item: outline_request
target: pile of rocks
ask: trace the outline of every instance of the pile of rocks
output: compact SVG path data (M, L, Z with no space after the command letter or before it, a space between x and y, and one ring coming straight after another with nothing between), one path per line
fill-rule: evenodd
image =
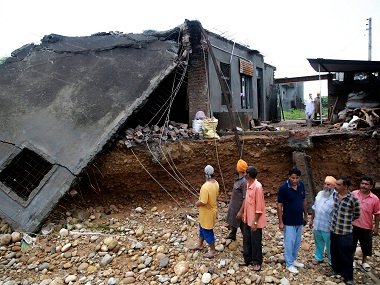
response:
M205 257L207 247L202 251L190 250L196 245L198 229L196 221L197 210L192 203L186 202L180 207L168 207L166 203L152 207L147 205L126 209L120 205L112 205L106 208L102 207L91 208L80 211L73 210L66 213L65 221L53 221L41 231L46 234L30 235L33 241L25 246L24 234L19 232L3 233L0 238L0 285L33 284L45 285L80 284L150 284L226 284L230 285L241 284L343 284L340 278L325 277L326 264L312 265L313 242L311 230L304 228L302 247L300 251L300 260L307 265L298 274L291 274L285 269L283 257L283 234L278 228L275 203L269 204L267 208L268 225L264 232L264 264L261 272L253 272L251 268L238 266L242 261L242 241L240 231L236 242L224 238L229 234L224 222L228 207L227 203L219 202L219 220L215 231L217 239L216 244L218 255L211 259ZM375 255L369 261L375 273L380 271L380 260L379 237L374 237ZM355 278L358 284L374 284L367 275L360 271L355 271ZM4 223L1 229L10 232Z
M187 124L172 122L174 121L170 121L167 127L165 126L160 127L156 125L143 127L138 125L135 129L130 128L126 130L124 144L129 148L135 145L144 143L174 141L181 139L195 139L199 138L199 133L192 129L193 128L188 128Z

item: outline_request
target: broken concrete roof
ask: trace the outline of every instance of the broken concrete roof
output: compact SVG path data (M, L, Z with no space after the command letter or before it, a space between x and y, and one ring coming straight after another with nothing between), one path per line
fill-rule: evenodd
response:
M0 83L2 87L0 91L1 110L0 133L1 140L20 147L26 140L47 154L55 161L67 167L71 172L78 174L83 166L87 163L91 156L99 150L114 131L128 116L152 91L157 85L175 66L174 60L177 56L177 42L161 40L154 36L138 35L117 35L109 34L84 37L67 37L56 35L45 36L39 46L27 47L28 53L19 59L19 55L23 51L18 51L15 58L0 66Z
M38 195L32 195L20 204L8 186L0 182L0 214L15 228L34 231L63 194L67 191L75 178L103 147L111 137L139 105L143 103L163 79L175 69L178 50L180 45L176 42L180 27L166 32L152 32L148 34L135 34L101 33L86 37L68 37L52 34L44 37L40 45L29 44L13 52L11 57L0 67L0 171L4 169L15 156L25 147L35 152L53 165L46 179L39 183Z

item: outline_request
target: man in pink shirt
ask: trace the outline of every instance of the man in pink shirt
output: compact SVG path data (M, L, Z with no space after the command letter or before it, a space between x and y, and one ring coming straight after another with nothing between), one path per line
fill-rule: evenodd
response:
M360 182L360 189L352 192L354 196L356 196L359 201L360 205L360 217L352 222L353 228L353 247L354 253L359 240L362 251L362 267L368 272L371 268L367 261L367 256L372 256L372 234L377 236L378 231L380 216L380 203L379 199L376 195L371 192L372 187L373 189L374 182L372 178L367 176L362 176ZM373 220L375 221L373 226Z
M263 229L266 225L266 214L264 196L262 184L256 179L257 171L253 166L249 166L246 171L246 176L247 186L246 195L241 208L237 215L238 217L242 217L243 225L243 249L244 265L253 265L253 271L260 271L263 260L262 245L262 233Z

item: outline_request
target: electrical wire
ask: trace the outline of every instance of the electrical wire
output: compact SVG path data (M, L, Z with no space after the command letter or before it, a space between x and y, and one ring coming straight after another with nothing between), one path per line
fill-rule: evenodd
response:
M220 164L219 158L217 145L217 141L215 137L214 136L214 141L216 157L218 167L219 171L222 181L223 188L225 193L227 193L224 179ZM205 51L202 47L203 56L203 60L205 68L204 67L205 73L205 75L207 79L207 84L208 82L208 78L207 65ZM208 100L208 104L210 112L210 116L212 112L211 105L211 97L209 92ZM209 90L209 87L208 88Z
M176 167L174 161L171 159L173 166L172 165L167 158L162 148L162 137L164 134L165 130L168 126L169 120L170 110L174 101L175 97L178 93L183 82L186 74L188 64L187 63L189 58L189 54L187 54L186 59L186 63L184 64L185 68L183 69L181 77L178 84L174 87L175 80L173 80L172 92L164 104L162 104L159 110L149 121L145 126L146 127L150 125L150 124L161 111L164 107L165 109L158 120L161 121L164 115L167 114L165 119L164 128L162 128L160 143L159 145L162 153L171 169L176 177L175 177L164 167L160 161L156 156L151 149L147 140L145 140L146 145L149 151L154 158L157 162L174 180L181 185L187 190L194 196L198 197L197 191L191 185L189 181L185 179L187 183L191 186L192 189L188 188L178 175L179 171ZM183 61L179 61L176 67L182 67L182 62ZM184 175L180 174L183 179L184 179ZM148 136L151 132L149 130ZM180 53L182 55L182 49ZM163 187L162 185L159 186Z
M185 62L186 62L182 75L178 84L176 88L174 88L174 84L175 80L173 82L171 97L172 97L167 113L166 119L165 120L164 127L168 128L169 126L169 120L171 108L175 98L183 82L184 78L185 74L186 75L189 58L189 53L187 53ZM170 159L173 164L173 168L166 157L165 152L162 150L162 152L169 165L170 165L177 178L180 179L179 174L183 180L185 180L188 185L193 189L196 194L198 192L197 191L191 184L182 174L178 169L175 164L169 152L167 152L168 155ZM162 149L162 143L162 139L160 139L160 148ZM174 166L175 170L173 169ZM165 144L167 143L166 141Z
M143 168L154 181L169 195L181 209L182 207L176 199L171 195L169 191L167 191L165 187L163 187L159 181L152 175L151 174L145 167L141 162L137 156L134 152L133 149L130 149L132 153Z

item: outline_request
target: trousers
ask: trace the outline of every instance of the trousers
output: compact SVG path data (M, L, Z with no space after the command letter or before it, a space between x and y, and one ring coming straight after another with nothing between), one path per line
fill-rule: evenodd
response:
M323 261L324 259L324 253L326 249L326 254L328 259L328 263L331 265L330 241L330 232L327 232L318 230L314 230L313 233L315 244L315 249L314 258L319 261Z
M285 225L284 228L284 254L285 262L287 267L291 266L296 259L297 258L299 249L301 244L302 230L302 225L295 226L291 226Z
M353 279L353 237L352 233L344 235L338 235L332 232L331 231L330 237L331 245L330 243L331 251L331 255L332 267L335 273L339 274L343 277L345 282Z
M254 231L246 224L242 222L243 226L243 256L245 264L248 264L261 265L263 261L262 246L262 230L263 229L259 228Z

